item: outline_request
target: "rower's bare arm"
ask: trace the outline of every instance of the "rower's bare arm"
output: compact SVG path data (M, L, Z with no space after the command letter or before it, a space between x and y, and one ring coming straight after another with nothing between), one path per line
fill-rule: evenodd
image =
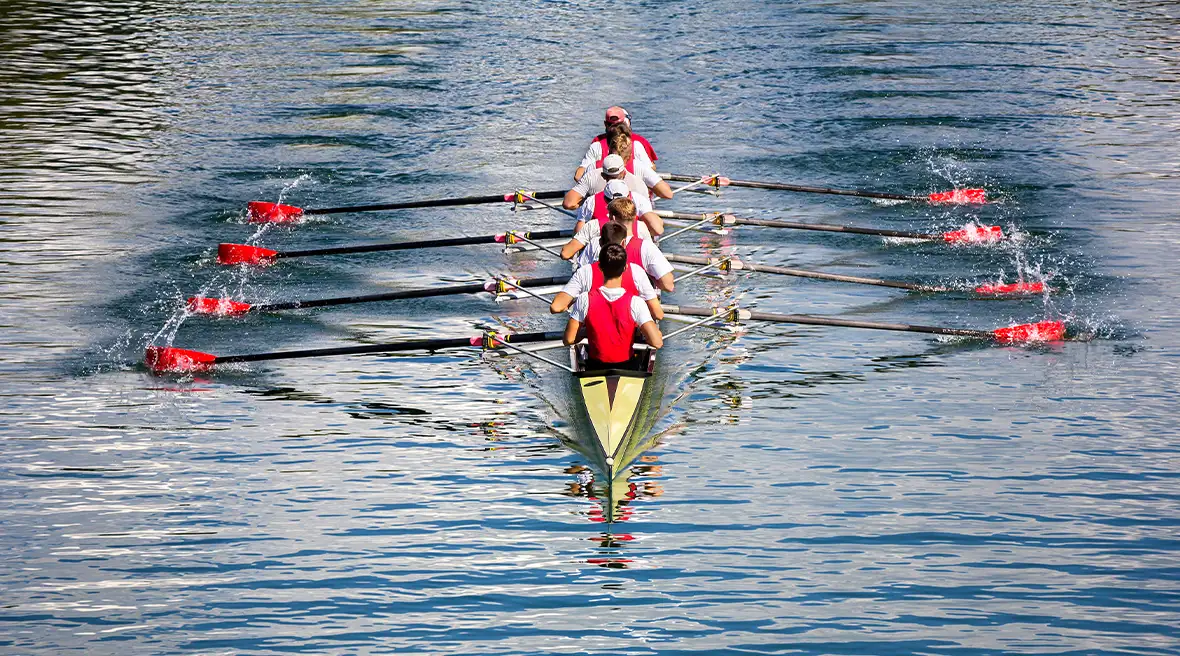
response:
M585 167L579 166L576 170L573 177L574 177L575 182L580 182L580 181L586 170Z
M578 340L578 333L581 326L580 322L572 318L570 318L567 323L562 341L567 346L575 344Z
M647 300L646 303L650 313L654 320L658 321L664 319L664 313L658 297ZM556 298L554 302L556 305Z
M656 236L662 235L664 231L664 223L662 217L654 212L648 212L642 215L641 218L647 226L651 235Z
M583 200L583 196L575 190L571 189L565 195L563 199L563 208L570 210L577 209L581 204Z
M652 189L657 196L666 199L673 199L673 193L671 188L666 181L660 180Z
M570 260L580 252L586 246L576 239L572 239L562 247L561 256L564 260Z
M643 324L640 329L645 341L650 347L658 349L663 347L663 337L657 325L654 321L650 321Z
M660 289L669 293L674 291L674 277L673 272L670 272L655 281L655 286Z
M550 311L553 315L567 310L573 300L573 297L563 291L556 294L550 306Z

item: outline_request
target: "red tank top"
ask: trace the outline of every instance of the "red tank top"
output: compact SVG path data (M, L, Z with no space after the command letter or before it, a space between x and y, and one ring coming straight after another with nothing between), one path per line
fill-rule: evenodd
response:
M634 278L633 271L631 267L630 257L628 257L628 262L624 272L621 278L621 287L628 293L638 295L638 288ZM605 278L598 262L591 263L592 279L592 290L596 290L605 283Z
M658 157L654 150L654 149L646 139L640 135L632 133L633 142L639 143L647 153L651 162L654 164L658 159Z
M597 221L600 228L604 226L610 219L607 206L608 202L605 197L605 191L597 193L594 197L593 214L593 218ZM633 192L628 192L627 197L634 200Z
M613 302L608 301L599 288L595 287L589 294L586 323L589 357L608 364L626 362L631 358L632 342L636 326L631 313L631 304L634 294L625 290L622 297Z
M637 236L633 236L628 242L625 247L627 255L627 260L629 264L635 264L644 269L642 254L642 239Z
M596 167L601 168L604 159L609 153L609 147L605 135L600 135L596 140L600 146L600 156L596 163ZM633 147L632 159L625 161L625 169L630 173L634 174L634 164L635 160Z
M633 145L637 144L644 148L649 157L649 159L653 164L658 160L658 156L648 140L639 134L632 133ZM605 133L601 133L594 139L600 144L601 152L599 160L605 157L609 152L609 148L607 142Z

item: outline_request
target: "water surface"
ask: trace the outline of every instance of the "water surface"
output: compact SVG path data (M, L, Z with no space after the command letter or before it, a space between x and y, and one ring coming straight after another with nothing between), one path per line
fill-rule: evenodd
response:
M0 650L9 653L796 653L833 654L1092 653L1177 654L1177 366L1180 344L1173 230L1178 203L1177 10L1171 3L1009 3L971 7L946 2L668 3L515 3L147 2L61 3L10 1L0 28L0 327L0 438ZM145 345L169 343L222 354L471 334L497 320L525 330L558 325L526 301L500 306L485 298L433 299L218 320L178 315L181 299L200 292L258 302L364 293L479 280L494 272L556 276L562 268L537 254L511 256L480 247L292 261L254 273L219 268L212 260L216 243L245 241L285 249L565 226L561 215L489 207L325 216L295 229L246 225L243 202L256 198L328 206L564 187L605 106L623 102L670 171L915 193L982 185L997 202L981 207L942 207L744 190L678 199L666 208L926 231L992 222L1021 237L1005 247L952 249L847 236L752 229L680 241L679 253L724 247L751 261L943 285L1046 276L1057 291L1047 298L991 301L753 275L685 283L674 300L699 304L736 298L765 310L986 329L1045 317L1067 319L1078 342L1015 349L899 333L756 325L737 335L699 331L664 354L675 380L660 442L632 470L618 524L603 525L603 482L557 436L567 406L544 365L458 353L282 361L182 380L150 377L138 363Z

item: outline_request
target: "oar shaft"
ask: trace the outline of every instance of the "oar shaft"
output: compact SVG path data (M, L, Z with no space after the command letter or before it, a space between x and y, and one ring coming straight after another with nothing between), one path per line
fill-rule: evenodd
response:
M808 325L812 325L910 332L945 335L962 336L990 339L994 338L993 332L989 331L878 322L861 321L808 315L782 314L762 312L748 312L751 320ZM664 312L695 316L709 316L715 314L714 308L683 306L664 306Z
M941 241L943 237L939 235L901 231L885 230L838 225L791 222L786 221L742 218L737 218L735 222L739 225L747 225L791 229L848 233L900 238L931 240L937 240Z
M484 282L470 284L409 290L394 292L333 298L294 301L257 305L251 306L253 311L264 312L374 302L480 293L486 291ZM547 286L567 283L570 276L555 276L551 277L524 279L514 284L524 287Z
M357 346L286 351L217 357L212 364L236 363L284 359L291 359L377 353L388 353L417 350L432 351L455 348L478 346L478 338L460 338L422 340ZM562 333L558 331L504 335L499 337L515 343L525 343L561 339Z
M911 332L931 334L974 337L986 339L993 339L993 333L989 331L891 323L849 320L827 317L818 317L807 315L799 315L758 312L751 312L750 316L753 320L811 325L845 327L880 330Z
M885 287L924 292L941 291L937 288L904 282L870 278L827 273L768 265L752 264L743 261L736 269L790 276ZM671 262L677 262L703 265L709 263L709 258L666 253L665 257Z
M477 196L383 204L329 208L318 208L306 209L302 212L307 215L316 214L328 214L393 210L485 204L503 202L512 198L513 194L500 194L496 195ZM545 191L532 194L535 198L550 199L564 197L565 191Z
M927 197L860 190L849 190L768 182L748 181L729 179L729 186L780 190L807 193L812 193L898 200L909 201L926 201ZM661 173L661 177L669 180L689 182L700 180L701 176L694 176L678 174Z
M942 241L945 236L932 234L865 228L840 225L794 222L774 220L732 217L732 222L727 225L745 225L791 229L862 234L888 237ZM728 216L721 213L684 213L657 209L656 213L663 218L696 221L707 219L721 221L723 216Z
M417 241L315 249L279 252L272 257L279 258L288 258L310 256L346 254L419 249L497 243L503 239L500 235L479 236ZM546 239L570 237L573 233L569 230L552 230L533 233L526 233L531 239Z

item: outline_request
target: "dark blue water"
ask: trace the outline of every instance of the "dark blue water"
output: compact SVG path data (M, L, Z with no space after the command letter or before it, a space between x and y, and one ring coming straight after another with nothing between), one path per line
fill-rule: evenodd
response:
M1180 653L1180 482L1177 432L1180 285L1175 276L1180 16L1174 3L1003 3L968 7L947 2L670 3L64 3L8 1L0 25L0 449L0 653L656 653L957 654ZM1003 279L1048 279L1055 291L1044 299L992 300L760 276L685 282L672 300L699 305L735 299L762 310L987 329L1046 318L1066 319L1075 341L1040 347L1004 347L904 333L759 324L736 334L697 331L664 354L672 383L658 443L617 487L624 503L606 509L604 482L560 439L569 405L545 364L464 353L295 360L253 365L190 379L150 377L138 362L151 342L224 354L471 334L498 322L520 330L558 326L534 304L463 296L216 320L182 315L178 304L195 293L259 302L365 293L564 271L546 257L477 247L287 261L259 272L220 268L212 259L219 241L289 249L565 226L562 216L497 206L324 216L296 228L247 226L245 200L279 200L315 207L564 187L606 105L625 104L669 171L912 193L985 186L996 202L980 207L947 207L749 190L680 197L663 207L926 232L997 223L1018 238L1000 247L971 248L754 228L679 240L678 253L724 248L750 261L960 287Z

